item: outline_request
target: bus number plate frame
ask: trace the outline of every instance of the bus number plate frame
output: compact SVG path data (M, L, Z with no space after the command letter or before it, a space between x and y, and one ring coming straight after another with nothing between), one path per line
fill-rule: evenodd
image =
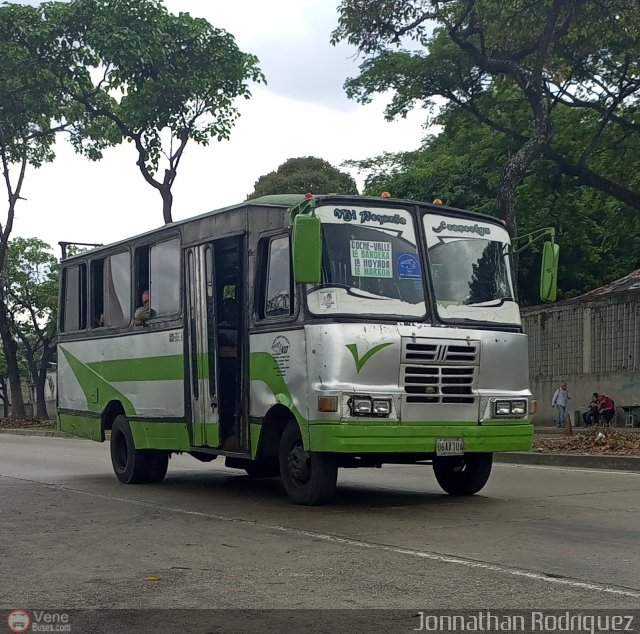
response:
M464 438L446 438L436 440L436 456L460 456L464 455Z

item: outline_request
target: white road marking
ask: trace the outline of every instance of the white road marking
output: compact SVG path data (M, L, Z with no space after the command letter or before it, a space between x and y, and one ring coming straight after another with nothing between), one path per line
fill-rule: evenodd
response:
M583 473L618 475L627 475L640 476L640 472L636 471L629 471L598 468L578 468L570 466L535 465L531 464L504 463L494 460L493 467L497 467L537 469L556 471Z
M38 481L10 476L3 476L13 479L20 480L91 497L107 499L163 511L227 522L236 522L281 532L292 535L322 540L328 542L372 550L377 550L469 568L479 569L537 581L634 598L640 598L640 591L574 579L551 576L522 569L426 551L403 548L391 545L364 541L334 535L229 516L164 505L148 501L138 500Z

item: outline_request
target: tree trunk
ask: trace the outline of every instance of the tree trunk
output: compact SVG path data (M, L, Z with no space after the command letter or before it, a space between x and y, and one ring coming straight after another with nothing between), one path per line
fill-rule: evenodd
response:
M38 370L35 379L36 403L36 417L40 419L45 419L50 418L46 408L46 400L45 389L47 378L47 371L49 362L55 352L55 347L54 347L46 343L40 361Z
M35 386L35 398L36 410L35 417L39 419L48 419L49 417L46 407L45 387L46 383L46 370L43 372L39 372Z
M172 208L173 196L170 187L164 186L159 190L162 197L163 203L163 217L165 224L172 223Z
M509 158L502 170L497 195L497 216L505 222L509 235L513 238L517 236L517 222L515 214L515 193L524 178L529 167L533 161L542 151L547 141L546 125L541 121L536 126L536 130L532 137L525 142L514 155Z
M11 418L15 419L26 418L26 411L22 395L21 382L17 357L17 345L11 334L8 321L7 311L3 301L0 300L0 333L7 366L7 370L10 386L12 411L11 412Z
M2 401L3 411L3 418L7 418L9 414L9 402L7 390L7 386L6 377L2 376L4 377L0 377L0 400Z

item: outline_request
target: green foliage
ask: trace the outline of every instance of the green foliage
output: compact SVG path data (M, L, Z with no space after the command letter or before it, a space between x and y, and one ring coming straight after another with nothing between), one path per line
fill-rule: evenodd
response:
M332 193L354 195L358 193L356 183L348 173L339 170L323 159L312 157L301 157L289 159L279 166L277 170L262 176L256 181L254 191L248 198L253 198L265 195L287 193L296 194L315 193L313 194Z
M5 296L9 299L9 303L17 319L17 323L31 322L35 321L39 326L51 321L55 321L55 314L57 310L58 286L58 276L59 266L50 246L38 238L31 238L27 239L18 237L9 243L9 249L5 287Z
M64 119L67 103L63 100L54 75L40 63L37 51L52 51L54 46L48 39L47 31L41 23L38 9L28 6L7 4L0 6L0 112L0 148L5 173L11 164L20 164L24 161L36 167L54 158L53 150L55 122Z

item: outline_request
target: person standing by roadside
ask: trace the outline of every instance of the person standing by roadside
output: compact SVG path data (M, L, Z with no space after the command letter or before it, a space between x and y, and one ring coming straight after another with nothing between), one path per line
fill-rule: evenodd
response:
M568 392L566 383L562 382L559 388L557 388L553 396L552 403L552 407L556 408L557 414L556 427L562 428L565 427L565 413L568 402L571 398Z

